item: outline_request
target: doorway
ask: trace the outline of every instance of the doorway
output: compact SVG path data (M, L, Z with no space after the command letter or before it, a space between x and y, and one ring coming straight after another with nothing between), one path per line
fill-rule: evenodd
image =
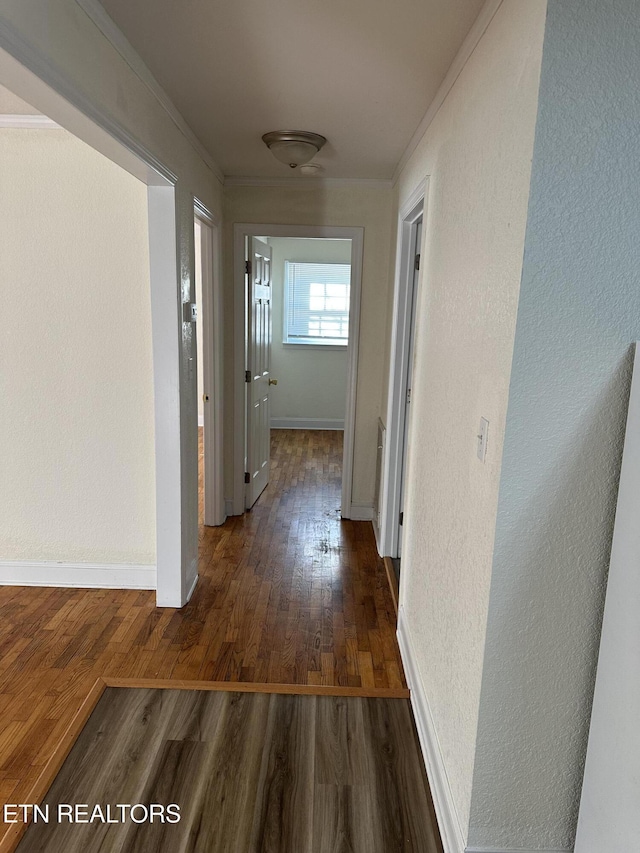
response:
M329 431L341 434L332 436L331 446L341 447L346 411L351 269L351 239L251 237L249 244L248 304L247 353L248 378L247 393L247 458L249 478L245 507L251 508L269 481L270 437L271 430L294 430L300 442L321 437L306 432ZM340 508L339 493L335 507Z
M394 560L394 568L398 582L400 578L400 566L402 551L402 537L404 525L405 492L408 456L410 413L413 377L416 311L420 265L420 252L422 233L422 214L413 225L411 231L411 243L414 260L412 280L410 290L410 308L409 335L406 356L406 377L404 399L404 418L402 448L402 458L400 480L400 500L397 527L397 541L396 556Z
M313 226L249 225L235 225L236 315L236 361L245 368L236 392L235 423L243 425L241 446L237 440L234 447L234 514L240 514L255 501L268 481L269 430L302 429L343 431L340 511L342 518L353 518L351 501L363 229ZM324 382L317 377L325 376L330 400L316 399ZM279 294L273 293L274 274Z
M405 525L404 511L406 470L408 452L416 318L421 261L421 248L427 184L425 180L414 192L401 211L399 219L398 252L394 301L389 386L388 411L384 457L380 523L378 548L381 554L392 559L397 580L399 579L403 532Z
M181 371L180 329L181 325L179 293L175 188L176 176L150 152L129 136L126 130L98 110L92 110L90 115L57 92L3 49L0 49L0 76L3 84L16 95L146 185L147 189L149 257L155 451L155 565L142 563L143 572L153 574L148 586L156 589L156 606L180 607L188 600L197 579L197 562L189 558L183 534L185 511L181 478L181 461L184 449L181 445L179 392ZM112 570L123 561L104 564L103 580L91 585L82 577L79 581L75 563L69 565L74 572L58 577L59 586L94 586L120 588L139 588L148 582L134 584L130 564L125 564L122 573ZM42 582L36 573L32 583L39 586ZM57 559L54 563L57 572L61 565ZM25 583L29 580L21 577L18 582Z
M195 200L194 215L196 334L199 489L198 499L199 513L199 525L216 526L225 522L223 493L222 460L221 397L220 296L218 282L218 227L213 217L200 201Z

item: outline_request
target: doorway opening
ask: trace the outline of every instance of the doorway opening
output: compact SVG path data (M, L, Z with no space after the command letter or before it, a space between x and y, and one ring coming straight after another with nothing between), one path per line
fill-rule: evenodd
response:
M155 588L157 606L181 607L187 600L195 581L196 566L188 567L183 548L182 521L180 406L178 392L180 387L179 302L176 297L179 292L176 232L175 176L157 158L129 136L126 130L95 108L88 114L82 110L86 105L74 90L68 93L73 101L62 96L7 52L0 48L0 79L9 92L35 110L38 121L46 117L145 185L148 227L148 260L150 287L150 325L152 356L154 459L152 463L152 502L155 497L155 526L155 554L141 555L139 564L125 561L116 547L105 549L99 565L92 561L95 583L86 578L86 562L77 551L67 560L14 561L5 569L21 573L13 582L21 585L42 585L114 588ZM101 357L94 339L91 354L94 364ZM16 116L5 116L4 127L13 127ZM60 353L56 352L51 366L59 366ZM12 581L5 571L5 583ZM119 505L115 499L111 510Z
M406 350L406 376L404 400L404 415L399 492L400 498L397 526L397 540L396 555L393 559L394 570L399 585L404 523L405 493L408 458L410 413L413 377L416 311L420 265L420 252L422 232L422 214L413 224L411 231L411 244L414 261L411 279L409 335Z
M342 518L354 518L351 500L363 229L299 226L235 225L235 237L237 290L236 327L242 349L236 348L238 361L245 369L237 388L236 423L244 424L242 445L237 441L234 450L235 473L234 514L239 514L253 505L269 481L272 442L288 442L284 431L297 431L297 441L318 442L329 456L341 456L339 488L333 501Z
M399 219L398 252L394 300L387 423L381 495L381 508L378 529L379 536L378 547L383 556L391 558L397 582L399 585L403 534L405 527L405 490L408 461L411 401L416 319L420 276L423 223L427 185L425 181L414 192L401 211Z
M220 366L221 362L220 305L218 266L218 228L213 216L197 199L194 206L195 289L196 321L197 400L198 410L198 507L199 525L216 526L223 524L225 519L223 492L221 409L221 385Z

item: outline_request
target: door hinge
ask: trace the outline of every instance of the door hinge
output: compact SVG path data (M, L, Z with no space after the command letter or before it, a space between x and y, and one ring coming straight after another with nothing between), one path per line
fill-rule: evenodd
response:
M252 264L250 260L246 260L245 265L245 272L250 275L252 271Z
M245 381L246 383L250 383L251 381L251 372L250 370L246 370L245 373Z
M249 484L251 479L250 477L250 473L249 472L245 472L244 479L245 484Z
M399 517L399 525L403 526L403 519L404 513L402 512L400 512Z
M419 253L415 255L415 269L417 272L420 268L420 255Z

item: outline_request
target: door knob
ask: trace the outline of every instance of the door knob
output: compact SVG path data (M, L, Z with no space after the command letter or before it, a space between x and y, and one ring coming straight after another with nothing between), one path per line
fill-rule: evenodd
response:
M276 379L271 379L271 377L268 381L268 384L271 385L276 385L278 384L278 380Z

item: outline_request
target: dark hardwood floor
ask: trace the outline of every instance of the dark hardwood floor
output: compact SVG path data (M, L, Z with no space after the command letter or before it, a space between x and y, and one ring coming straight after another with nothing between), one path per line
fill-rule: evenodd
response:
M406 687L395 634L395 615L383 564L376 551L371 524L339 520L342 435L338 432L273 431L272 481L251 513L230 519L221 528L200 528L199 583L190 603L180 610L155 608L155 594L151 591L0 587L0 802L30 802L29 794L68 728L69 723L99 677L330 685L388 688Z
M441 853L408 700L248 693L107 688L44 801L43 808L49 807L49 823L31 823L18 848L19 853L193 853ZM127 812L117 812L116 804L178 804L181 814L180 823L134 823ZM59 803L88 803L88 815L97 803L106 819L106 804L125 821L106 825L97 816L93 823L56 822ZM133 812L139 821L146 816L143 807Z

